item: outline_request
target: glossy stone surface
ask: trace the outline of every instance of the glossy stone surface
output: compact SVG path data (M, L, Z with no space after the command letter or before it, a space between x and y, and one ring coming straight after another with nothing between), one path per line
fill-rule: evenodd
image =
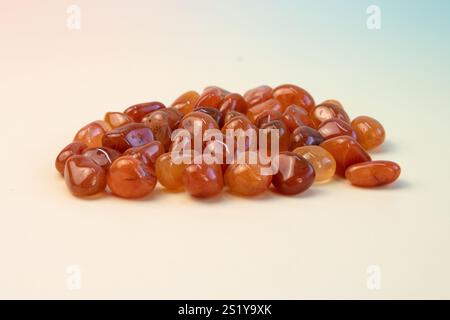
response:
M282 112L282 108L281 104L278 100L272 99L270 99L266 101L254 106L248 109L247 116L252 123L255 123L255 120L258 115L265 111L275 111Z
M171 153L165 153L158 158L155 165L156 175L159 183L167 189L171 191L180 191L184 189L183 180L183 175L184 171L188 164L181 162L177 163L171 159Z
M238 195L245 196L254 196L262 193L268 189L271 183L272 179L272 175L263 175L261 174L263 166L257 163L253 164L247 163L240 164L236 163L228 166L224 176L225 182L230 192Z
M133 122L133 119L124 113L120 112L107 112L104 117L104 121L113 129Z
M337 174L343 177L345 176L345 172L348 167L355 164L363 162L371 161L371 157L369 155L364 149L354 138L347 136L340 136L324 141L320 146L322 147L332 154L336 162L336 174Z
M350 123L350 119L347 113L341 108L334 104L327 103L325 104L321 104L315 107L311 110L309 115L315 127L317 128L324 122L331 119L339 119L348 123Z
M230 111L237 111L242 113L246 113L248 108L247 102L245 100L240 94L236 93L232 93L225 96L222 103L219 108L220 112L224 115Z
M170 126L169 119L169 114L162 110L158 110L145 117L143 123L149 128L150 128L153 134L153 138L158 141L164 146L165 150L169 150L171 142L171 138L172 130Z
M328 151L323 148L319 146L305 146L296 148L293 152L301 156L307 160L314 168L315 174L315 182L324 182L332 179L335 173L336 169L336 162L334 158Z
M384 143L385 137L385 131L383 126L376 119L366 116L361 116L356 118L352 121L351 125L356 134L357 140L363 147L367 150L375 148L379 146Z
M132 156L122 156L114 161L109 170L107 176L107 183L112 193L120 197L127 198L139 198L147 195L154 190L157 181L155 173L153 169L145 164L141 161Z
M285 125L283 121L279 120L274 120L269 122L262 125L260 129L264 129L269 131L272 130L278 130L279 139L278 141L279 147L279 151L288 151L290 147L291 141L290 142L291 136L291 135L286 125ZM271 154L271 135L268 131L267 140L267 150L270 152L267 154Z
M203 112L195 111L184 116L180 123L179 129L180 128L186 129L193 138L194 136L194 129L197 125L203 134L207 129L219 129L217 122L209 115Z
M134 122L141 122L144 117L150 113L165 108L165 106L162 102L152 101L154 102L149 102L137 104L130 107L125 110L124 113L134 120Z
M220 165L216 164L208 164L204 163L198 164L189 164L185 169L183 175L183 184L186 191L192 196L201 198L205 198L214 196L219 194L223 188L224 184L222 170Z
M355 138L357 137L351 125L343 120L335 118L336 119L330 119L325 121L318 127L318 131L322 136L325 140L340 136L349 136Z
M292 152L281 152L279 156L279 171L272 177L272 183L278 192L287 195L293 195L301 193L308 189L314 182L315 178L315 174L313 166L305 159L297 154Z
M188 91L179 97L171 104L171 108L177 109L179 111L185 115L193 111L194 106L197 102L199 97L199 94L195 91Z
M106 180L105 171L91 160L84 156L80 155L74 155L68 159L65 165L64 176L65 182L70 191L76 196L88 196L96 194L105 190L106 184Z
M88 158L101 167L106 171L109 170L109 169L111 165L117 158L121 156L121 153L113 149L105 147L101 147L97 148L91 148L84 151L83 151L82 155Z
M304 126L300 126L293 131L291 135L291 145L290 149L292 150L299 147L313 145L319 145L325 140L318 131L310 127Z
M200 107L209 107L219 109L222 104L224 100L224 96L225 92L221 89L216 87L210 87L204 90L204 91L199 97L194 107L194 109Z
M58 172L62 175L64 175L64 169L66 161L72 156L74 155L78 155L82 154L82 152L88 148L87 145L82 142L73 142L68 145L60 152L56 158L55 162L55 166Z
M110 128L106 122L102 121L94 121L85 126L78 131L74 138L74 142L82 142L90 148L98 147L102 147L102 139L105 134Z
M223 122L221 127L223 127L224 124L228 122L233 118L237 116L242 116L246 117L246 115L237 111L230 111L226 113L223 118L222 121Z
M260 128L265 124L272 121L277 120L282 120L283 116L281 112L274 110L266 110L256 116L254 120L254 123L256 127Z
M286 84L274 88L272 92L273 98L277 99L281 103L283 112L287 107L291 105L295 105L299 106L303 108L309 112L315 105L313 97L305 90L295 85L290 84Z
M222 128L222 132L226 140L227 134L227 130L234 130L230 132L234 133L234 150L237 150L238 146L239 139L244 139L245 143L244 144L244 150L238 150L241 151L248 151L254 144L255 148L257 145L258 135L257 128L249 121L247 117L243 116L236 116L226 123ZM253 133L247 130L254 130Z
M314 125L309 117L309 113L303 108L295 105L289 105L285 110L283 114L283 121L287 126L291 133L292 132L297 128L300 126L308 126L310 127Z
M355 186L371 188L386 185L392 183L397 180L400 175L401 171L400 166L396 163L389 161L371 161L356 164L351 166L347 168L345 175L348 180Z
M259 104L272 98L272 90L271 86L263 85L249 90L244 94L244 98L247 103L249 108Z
M112 130L103 136L103 146L111 148L116 150L122 153L126 151L127 149L144 145L154 140L153 134L151 129L142 123L133 123Z
M161 156L164 152L164 146L158 141L153 141L149 143L139 147L134 147L129 149L124 152L123 156L132 156L143 162L149 166L154 167L159 156Z
M194 109L195 112L201 112L206 114L212 117L220 127L222 123L223 119L223 115L222 112L217 109L210 107L199 107Z

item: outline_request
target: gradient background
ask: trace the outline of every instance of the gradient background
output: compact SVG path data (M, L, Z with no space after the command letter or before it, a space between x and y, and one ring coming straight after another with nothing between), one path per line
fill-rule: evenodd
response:
M0 197L0 298L421 298L450 298L450 207L448 199L450 115L450 1L180 1L0 1L0 106L2 113L2 143ZM402 166L402 177L395 185L377 190L355 189L342 180L318 186L297 197L284 197L268 194L256 199L241 199L225 193L220 200L196 201L183 194L169 194L158 188L151 197L136 202L108 197L87 201L72 197L53 167L54 157L72 138L75 132L89 121L102 118L105 111L120 110L135 103L154 100L170 103L182 92L215 84L239 93L260 84L275 85L292 82L309 90L318 102L331 98L341 100L351 116L368 114L383 122L387 132L387 142L372 158L398 161ZM382 30L368 30L366 8L374 3L382 9ZM68 30L66 9L72 3L81 7L81 31ZM68 291L66 267L77 264L81 269L81 290ZM367 289L368 266L378 265L382 273L380 290Z

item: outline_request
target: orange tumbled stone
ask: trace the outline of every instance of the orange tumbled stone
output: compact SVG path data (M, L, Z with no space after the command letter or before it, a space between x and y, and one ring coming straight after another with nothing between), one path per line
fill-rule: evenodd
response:
M318 105L311 110L309 115L315 127L317 128L324 122L331 119L339 119L350 124L350 119L348 115L345 110L335 104L327 103L323 103Z
M285 110L283 114L283 120L284 122L288 127L291 133L292 132L297 128L301 126L306 126L311 127L314 125L309 117L309 113L303 108L295 105L289 105Z
M351 137L356 138L356 135L351 125L348 123L340 119L335 118L331 119L325 121L319 126L317 130L325 140L330 139L334 137L342 136L346 135Z
M153 141L149 143L142 146L130 148L124 152L123 156L124 155L132 156L143 162L148 166L155 167L156 162L159 156L161 156L164 152L164 148L162 144L158 141Z
M244 163L242 164L236 163L228 166L224 177L225 183L228 187L230 192L236 194L243 196L254 196L262 193L268 189L272 180L272 175L263 175L262 172L263 166L257 163L253 164L249 163Z
M82 142L72 142L63 149L58 155L55 161L55 166L58 172L62 175L64 175L64 169L66 161L72 156L74 155L78 155L82 154L82 152L88 148L87 145Z
M188 91L179 97L171 104L171 108L177 109L179 111L185 115L192 111L199 97L199 94L195 91Z
M72 193L77 196L88 196L96 194L105 190L106 184L106 180L105 171L92 160L82 155L74 155L68 159L65 165L64 178L67 186Z
M247 103L241 95L236 93L232 93L225 96L221 105L219 109L222 114L225 115L230 111L235 111L243 113L247 112L248 107Z
M102 142L103 146L111 148L123 153L129 148L141 146L150 142L154 140L153 133L149 127L142 123L132 123L117 128L110 131L106 133L103 137Z
M272 98L272 90L271 86L263 85L249 90L244 94L244 98L247 103L249 107L252 107L263 102L268 100Z
M110 127L114 129L115 128L120 127L126 124L132 123L133 119L124 113L120 112L107 112L104 117L104 121L109 124Z
M309 112L315 105L313 97L305 90L295 85L290 84L286 84L277 87L273 89L272 93L274 98L281 102L283 112L289 106L294 104L301 107L305 109Z
M314 167L315 175L315 182L324 182L330 180L334 176L336 169L336 162L334 158L328 151L321 147L312 145L310 146L305 146L294 149L293 152L300 155L304 158Z
M255 123L255 121L258 115L259 115L265 111L275 111L282 112L282 108L281 104L278 100L274 99L270 99L261 103L250 108L247 112L247 116L249 120L253 123Z
M146 196L155 189L156 181L156 176L153 169L151 167L147 166L141 161L132 156L122 156L114 161L109 170L107 176L107 183L112 193L123 198L138 198Z
M169 150L171 142L171 138L172 130L170 126L169 119L169 114L162 110L158 110L153 112L147 117L144 118L143 122L147 127L151 129L155 140L161 142L165 149L165 150Z
M382 186L393 182L397 180L400 175L401 171L400 166L396 163L389 161L370 161L356 164L349 167L346 171L345 176L353 185L361 187L368 187L366 188Z
M188 164L189 163L183 163L181 157L178 162L174 161L171 156L170 152L162 155L158 158L155 165L156 175L159 183L167 189L171 191L179 191L184 188L183 181L183 175L184 171Z
M328 151L334 158L336 162L336 173L341 176L345 176L345 172L348 167L355 164L363 162L371 161L371 157L364 149L354 138L347 136L340 136L324 141L320 146Z
M383 127L380 122L373 118L366 116L361 116L354 119L351 124L356 134L357 140L366 150L372 149L379 146L384 143L385 137L385 131Z
M223 179L222 169L220 165L216 164L208 164L204 162L200 164L189 164L185 169L183 175L183 183L186 191L191 195L195 197L204 198L211 197L219 194L223 188L224 184Z
M109 169L111 165L117 158L121 156L121 153L113 149L112 149L105 147L100 147L98 148L91 148L84 151L83 151L82 155L88 158L101 167L106 171L109 170Z
M157 110L164 109L166 108L164 104L160 102L156 101L151 101L153 102L149 102L137 104L129 107L124 111L125 114L132 118L134 122L141 122L144 117L150 113L151 113Z
M110 126L104 121L94 121L85 126L78 131L74 138L74 142L81 142L85 144L90 148L101 147L102 145L102 139L106 132L110 130Z
M313 183L315 179L315 172L313 166L305 159L301 156L293 152L281 152L278 157L279 163L279 171L272 177L272 183L278 192L288 195L292 195L301 193L307 190Z
M194 110L195 108L204 107L210 107L214 108L219 109L222 104L224 100L224 96L225 92L221 89L216 87L209 87L200 95L196 103L195 102Z

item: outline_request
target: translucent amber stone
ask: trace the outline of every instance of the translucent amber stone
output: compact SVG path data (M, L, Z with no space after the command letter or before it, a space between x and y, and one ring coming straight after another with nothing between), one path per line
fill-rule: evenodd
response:
M382 125L377 120L367 116L361 116L354 119L351 124L356 134L358 142L367 150L372 149L379 146L384 142L385 138L385 131Z
M199 96L199 94L195 91L188 91L179 97L172 103L171 108L177 109L185 115L193 111L194 106L198 100Z
M222 112L217 109L209 107L201 107L193 109L196 112L202 112L206 114L211 116L216 122L219 126L222 124L223 115Z
M255 123L256 127L260 128L265 124L272 121L277 120L282 120L284 115L280 112L275 110L266 110L256 116L254 120L254 125Z
M184 116L180 123L179 127L185 129L194 137L194 131L195 123L198 123L203 133L204 132L209 129L218 129L219 127L216 121L209 115L203 112L195 111Z
M288 106L292 105L296 105L301 107L305 109L309 112L315 105L313 97L305 90L297 86L290 84L286 84L274 88L272 94L274 98L281 102L283 112Z
M214 108L219 109L222 104L224 100L224 96L225 92L221 89L216 87L208 87L199 97L194 107L194 109L200 107L210 107Z
M271 183L272 177L271 175L263 175L262 172L263 166L257 163L253 164L248 163L240 164L237 163L229 165L225 173L224 180L225 178L225 183L228 187L230 192L236 194L243 196L254 196L262 193L268 189Z
M363 162L371 161L371 157L369 155L364 149L354 138L347 136L340 136L324 141L320 146L322 147L332 154L336 162L336 173L341 176L345 176L345 172L348 167L355 164Z
M346 171L345 176L353 185L361 187L376 187L385 185L393 182L397 180L401 173L401 169L399 165L393 162L387 161L371 161L356 164L349 167Z
M82 155L74 155L68 159L65 165L64 178L67 186L72 193L77 196L87 196L96 194L105 190L106 184L106 180L105 171L93 161Z
M144 123L147 127L151 129L154 139L162 143L165 150L169 150L171 142L171 137L172 131L170 127L169 120L169 115L165 112L161 110L153 112L148 116L144 118Z
M307 160L314 168L315 174L315 182L322 182L330 180L334 176L336 169L336 163L334 158L328 151L323 148L319 146L305 146L296 148L293 152L301 156Z
M142 123L132 123L112 130L107 133L103 136L103 146L111 148L116 150L122 153L128 149L132 147L136 147L144 145L154 140L153 134L151 129Z
M340 136L345 136L343 135L350 136L356 139L356 135L351 125L348 123L340 119L335 118L324 121L318 128L318 131L322 136L325 140Z
M151 167L147 166L141 161L132 156L122 156L114 161L109 170L107 176L107 183L112 193L123 198L139 198L147 195L152 192L156 184L156 176L153 169Z
M232 111L237 111L242 113L246 113L248 108L247 102L244 99L240 94L234 93L232 93L225 96L221 105L219 109L221 113L225 115L227 112Z
M163 110L167 113L168 117L169 125L172 130L176 129L179 125L181 121L181 120L184 116L184 114L180 111L178 109L172 108L168 108L164 109L161 110Z
M133 119L124 113L118 112L108 112L105 114L104 121L113 129L133 122Z
M244 98L247 103L249 107L252 107L268 100L273 98L272 93L272 89L271 87L266 85L262 85L262 86L257 87L247 91L244 95Z
M224 97L231 93L227 90L222 88L223 87L215 86L209 86L204 88L203 93L208 92L212 92L216 93L221 96Z
M183 182L185 189L191 195L195 197L205 198L214 196L220 193L223 188L224 183L223 178L221 166L217 164L207 164L204 162L200 164L190 164L185 168L183 176Z
M272 183L278 192L288 195L292 195L301 193L308 189L313 183L315 179L315 174L314 169L310 163L305 159L297 154L292 152L281 152L279 155L279 171L272 177Z
M164 152L164 148L162 144L158 141L153 141L149 143L142 146L138 147L131 148L125 151L123 155L132 156L143 162L148 166L155 167L156 162L159 156L161 156Z
M55 166L58 172L62 175L64 175L64 169L66 161L72 156L74 155L78 155L82 154L83 151L87 149L87 145L81 142L72 142L63 149L58 155L55 161Z
M291 105L286 108L286 109L283 114L283 120L284 122L287 126L290 131L293 132L297 127L302 126L308 126L310 127L314 125L309 117L309 113L303 108L295 105Z
M327 103L325 104L323 103L313 108L310 112L310 118L317 129L320 125L324 122L330 119L339 119L345 122L350 123L350 119L346 112L341 108L334 104Z
M80 129L77 133L74 139L74 142L81 142L87 145L88 148L101 147L102 145L102 139L104 135L110 128L106 122L102 121L95 121Z
M327 100L321 103L322 104L334 105L336 107L342 110L344 110L344 108L342 104L338 101L333 99L328 99L330 100Z
M246 115L237 111L228 111L224 116L222 121L223 123L224 124L228 122L233 118L237 116L242 116L246 117Z
M290 149L292 150L299 147L313 145L320 145L324 140L321 134L316 130L310 127L306 126L300 126L293 131L291 135L291 145Z
M272 121L267 123L261 126L261 129L269 130L269 131L273 129L278 130L279 140L278 139L279 147L279 151L288 151L290 147L291 141L290 142L291 137L290 133L287 127L282 120L274 120ZM267 139L267 150L269 151L269 155L271 151L271 136L270 132L268 132Z
M226 123L222 128L222 132L225 138L227 137L227 130L234 130L230 132L234 134L233 142L234 140L234 149L237 150L239 141L239 138L243 137L245 140L244 147L246 151L250 150L251 146L257 146L257 142L258 136L257 128L249 121L247 117L243 116L236 116ZM254 130L254 134L253 136L249 130Z
M121 153L113 149L105 147L101 147L97 148L91 148L86 150L81 154L84 156L88 158L101 167L106 171L109 170L109 169L111 165L117 158L121 156Z
M183 175L184 171L188 164L182 163L184 162L176 163L171 159L171 153L165 153L158 158L155 165L157 180L158 178L159 183L167 189L173 191L179 191L184 188L183 183Z
M155 101L153 102L149 102L137 104L130 107L123 112L134 120L134 122L141 122L144 117L150 113L156 111L156 110L165 109L165 105L160 102Z
M263 102L250 108L247 113L247 116L252 123L255 123L255 120L258 115L265 111L269 110L282 112L282 108L281 103L277 100L273 99L269 99L269 100Z

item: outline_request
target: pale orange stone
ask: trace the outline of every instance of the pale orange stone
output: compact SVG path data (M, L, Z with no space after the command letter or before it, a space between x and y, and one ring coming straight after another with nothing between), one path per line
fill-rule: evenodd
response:
M313 146L304 146L294 149L293 152L301 156L307 160L314 168L316 175L315 182L324 182L330 180L334 176L336 169L336 162L334 158L328 151L321 147L312 145Z

